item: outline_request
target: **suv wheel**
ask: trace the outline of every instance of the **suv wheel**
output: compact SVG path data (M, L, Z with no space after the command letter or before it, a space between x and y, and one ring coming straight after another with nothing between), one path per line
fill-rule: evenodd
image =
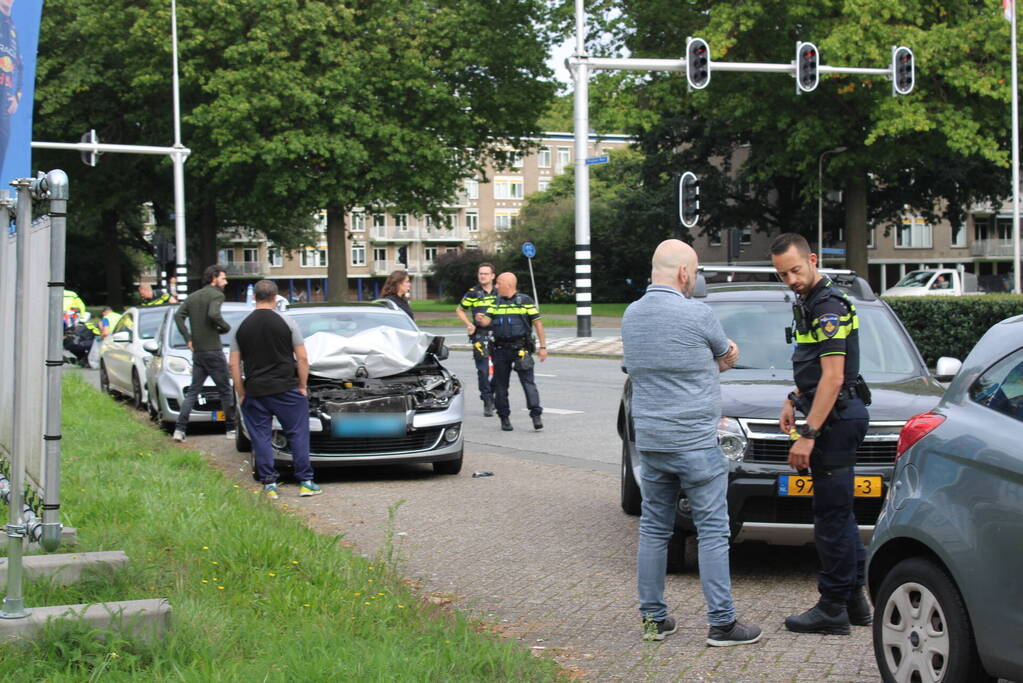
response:
M885 576L875 602L875 613L873 625L873 641L876 661L885 683L919 681L941 681L951 683L991 680L982 669L977 652L970 621L960 593L946 572L931 560L917 557L902 561Z
M621 470L621 507L626 514L633 515L641 515L642 496L640 488L634 477L630 454L629 441L623 439L622 443Z
M669 539L667 551L667 573L683 573L695 571L698 566L698 540L696 535L684 533L682 530L676 529L671 539Z

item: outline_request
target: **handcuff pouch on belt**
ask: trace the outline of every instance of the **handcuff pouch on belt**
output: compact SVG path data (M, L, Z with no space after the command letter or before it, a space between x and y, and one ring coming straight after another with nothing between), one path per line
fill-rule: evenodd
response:
M493 337L489 334L481 334L477 333L470 336L474 360L477 361L485 360L491 355L493 346Z
M838 411L844 407L845 401L859 398L868 407L871 403L871 391L862 376L858 375L854 382L842 386L837 396L830 412L821 428L822 431L827 429L829 422L833 419L840 419ZM813 392L805 392L798 395L794 392L789 393L788 398L799 411L805 416L809 415L813 402L815 391Z

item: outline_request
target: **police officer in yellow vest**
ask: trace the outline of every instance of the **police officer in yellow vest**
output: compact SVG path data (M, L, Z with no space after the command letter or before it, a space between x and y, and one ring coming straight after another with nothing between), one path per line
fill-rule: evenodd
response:
M493 392L489 373L490 357L492 349L492 330L488 327L479 327L474 323L477 314L486 312L498 297L495 285L495 269L492 263L484 262L478 266L478 284L466 292L455 312L465 325L473 351L474 360L477 370L480 398L484 405L484 416L492 416L494 411Z
M485 313L477 313L477 324L492 329L494 341L493 355L494 373L492 386L498 415L504 432L512 430L508 392L511 370L515 370L525 393L527 403L535 430L541 430L543 426L541 416L543 412L534 378L532 352L536 349L542 363L547 357L545 333L536 304L530 296L517 292L517 278L513 273L504 272L497 279L497 289L498 297ZM539 348L535 347L532 334L534 328L539 341Z
M111 335L114 328L121 318L122 314L114 312L110 306L104 306L99 324L100 337L104 339Z
M165 292L161 292L159 296L155 296L152 286L148 284L142 284L137 288L141 298L141 306L156 306L170 303L170 296Z

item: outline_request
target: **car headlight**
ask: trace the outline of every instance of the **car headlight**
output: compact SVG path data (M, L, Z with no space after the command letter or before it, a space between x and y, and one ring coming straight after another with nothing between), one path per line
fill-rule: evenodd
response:
M748 443L748 439L738 421L734 418L722 417L719 422L717 434L720 448L729 459L736 461L742 460Z
M191 375L192 371L191 364L186 359L176 356L168 356L166 360L165 366L168 372L181 375Z

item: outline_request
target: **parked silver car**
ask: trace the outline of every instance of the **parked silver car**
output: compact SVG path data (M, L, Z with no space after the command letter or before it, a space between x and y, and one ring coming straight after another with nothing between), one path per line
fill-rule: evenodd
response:
M148 398L146 388L146 369L152 354L144 349L145 344L155 339L167 311L174 310L175 306L155 306L151 307L131 307L126 310L107 338L101 340L97 337L94 343L101 344L99 373L101 390L108 393L117 393L131 398L134 408L141 410L146 406Z
M153 356L146 370L146 384L148 391L147 407L152 418L168 427L176 421L186 392L191 383L192 367L192 353L174 322L173 316L178 307L174 306L166 310L156 338L146 343L144 348ZM225 418L219 394L211 378L207 378L190 415L190 422L223 422ZM254 308L249 304L228 302L222 305L222 316L231 327L229 332L221 336L226 358L236 328Z
M884 681L967 683L1004 678L1023 682L1023 449L1023 315L993 325L975 347L935 408L910 419L900 433L893 482L869 549L867 574L869 591L875 606L873 642L877 662Z
M310 415L310 457L314 467L410 463L431 463L435 473L458 474L463 462L462 422L464 410L462 384L440 362L448 357L443 338L421 332L404 312L377 305L292 308L286 315L296 322L305 339L311 367L308 388ZM291 448L275 420L272 444L275 461L286 467L291 463ZM237 450L251 452L251 444L240 413L237 419Z

